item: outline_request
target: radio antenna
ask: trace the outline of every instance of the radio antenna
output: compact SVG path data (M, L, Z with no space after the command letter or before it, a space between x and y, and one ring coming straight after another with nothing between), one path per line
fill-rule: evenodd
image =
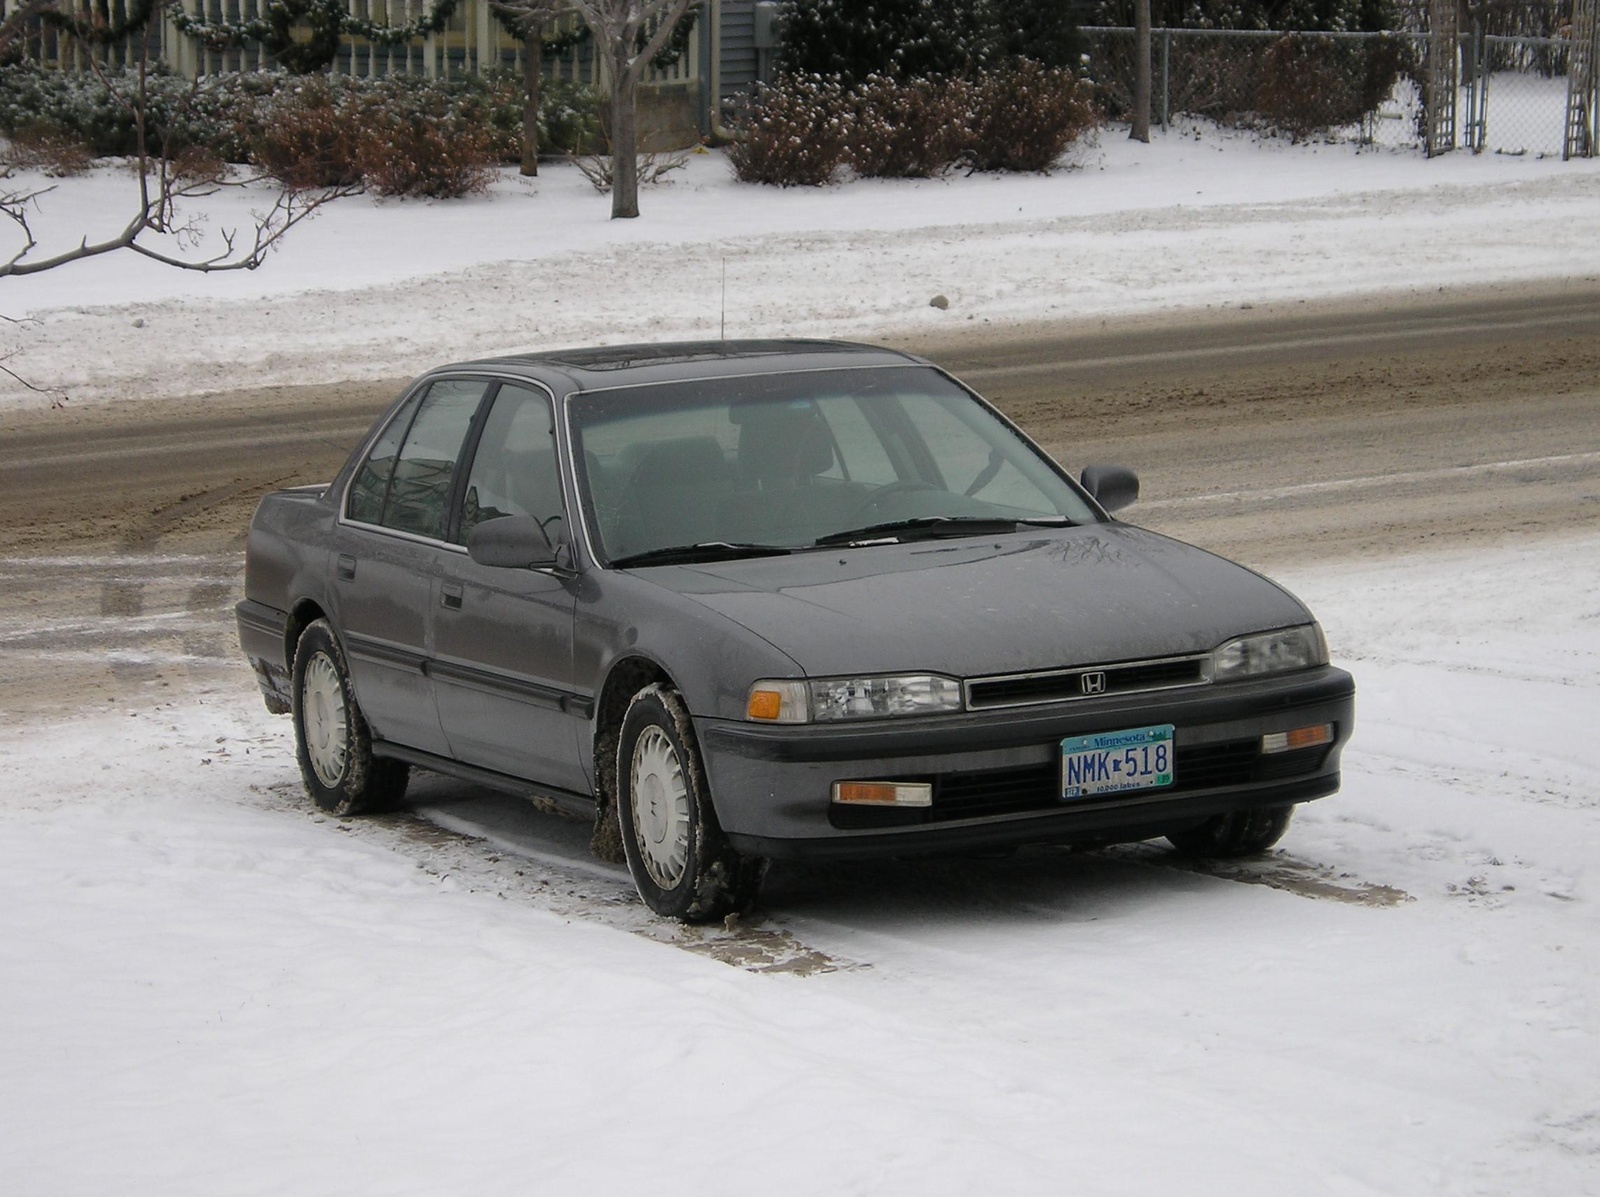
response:
M726 341L726 255L721 257L721 295L719 319L719 340Z

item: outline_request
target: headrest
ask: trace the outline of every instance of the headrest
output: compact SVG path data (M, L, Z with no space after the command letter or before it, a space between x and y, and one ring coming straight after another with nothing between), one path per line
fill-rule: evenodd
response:
M815 405L807 400L794 401L760 402L749 401L734 405L729 412L730 420L739 426L738 458L740 468L745 475L763 483L790 483L825 472L835 463L833 440Z

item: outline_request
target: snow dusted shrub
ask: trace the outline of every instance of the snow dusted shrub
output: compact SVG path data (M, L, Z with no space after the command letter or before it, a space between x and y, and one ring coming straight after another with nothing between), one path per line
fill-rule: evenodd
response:
M1325 50L1336 48L1322 40L1290 34L1272 44L1264 59L1261 81L1256 99L1258 112L1264 123L1287 132L1295 142L1333 124L1347 124L1359 117L1359 112L1341 120L1350 89L1346 73Z
M273 98L269 118L252 145L252 161L292 190L361 184L389 196L455 197L482 190L491 179L493 163L516 148L490 120L490 102L484 89L451 88L429 81L395 78L366 84L316 75L286 81Z
M55 125L37 122L17 129L10 134L8 146L0 146L0 167L41 170L47 177L62 178L84 173L92 163L94 154L80 137Z
M26 61L0 67L0 131L9 136L28 126L48 127L85 145L94 156L129 155L136 151L137 136L131 103L139 88L136 72L107 70L100 75L45 69ZM192 82L155 68L148 77L146 91L147 150L154 154L175 153L202 145L232 162L246 161L248 138L240 133L251 126L251 110L276 88L279 77L267 72L209 77Z
M1354 45L1308 34L1291 34L1272 43L1263 60L1256 100L1259 123L1282 131L1298 141L1324 130L1356 124L1370 116L1391 93L1402 72L1416 72L1414 50L1400 39L1374 38Z
M839 81L816 75L782 75L773 85L760 88L743 121L744 138L729 148L729 158L738 180L781 186L820 186L833 181L846 160L846 146L849 138L850 104Z
M1054 69L1023 59L1004 69L980 75L970 89L971 105L968 130L968 152L975 169L988 171L1048 171L1071 144L1094 128L1097 122L1091 86L1064 69Z
M918 79L902 82L885 75L870 75L850 91L853 112L846 154L849 163L862 177L931 177L945 172L964 151L969 87L960 79Z
M493 177L493 166L500 156L492 128L456 113L395 106L368 106L355 158L365 185L384 196L455 198L485 190Z
M391 114L408 118L417 115L449 123L452 127L488 144L486 151L481 144L478 149L497 161L519 161L523 96L521 78L509 71L495 71L487 75L448 79L429 79L408 75L392 75L379 80L366 80L360 90L363 105L379 107Z
M784 186L818 185L832 181L846 164L863 177L931 177L963 160L984 171L1047 171L1070 145L1097 124L1091 86L1066 69L1048 68L1024 59L1004 68L980 74L970 81L955 78L900 81L888 76L871 76L847 91L838 80L816 76L788 76L761 90L745 124L746 137L729 151L738 179Z
M357 185L363 180L359 160L363 115L351 89L321 76L306 76L285 84L273 98L270 114L251 146L250 160L285 187L294 190Z
M539 125L541 151L556 155L586 155L600 153L605 145L602 116L603 103L600 94L594 87L568 80L546 78L540 86ZM514 80L517 87L514 131L520 135L522 83L518 75Z

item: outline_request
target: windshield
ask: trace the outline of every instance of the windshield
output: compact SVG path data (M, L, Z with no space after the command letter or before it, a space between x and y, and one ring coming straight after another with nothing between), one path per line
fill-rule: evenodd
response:
M662 551L702 545L719 555L927 535L992 534L1028 521L1049 524L1092 522L1098 517L1057 468L957 384L926 366L786 373L616 389L573 396L570 408L583 502L602 557L614 564L646 555L668 561L688 558Z

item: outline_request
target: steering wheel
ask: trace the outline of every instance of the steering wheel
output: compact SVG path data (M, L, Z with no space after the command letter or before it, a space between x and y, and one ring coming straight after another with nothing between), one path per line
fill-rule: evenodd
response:
M851 522L866 522L866 517L876 511L888 500L898 494L920 491L936 490L941 489L931 483L918 479L902 479L881 486L866 496L857 505L850 516Z

